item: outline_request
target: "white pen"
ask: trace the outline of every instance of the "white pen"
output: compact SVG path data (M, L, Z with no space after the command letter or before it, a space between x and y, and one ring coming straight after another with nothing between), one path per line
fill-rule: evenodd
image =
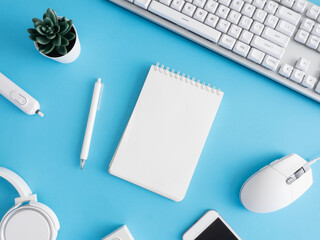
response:
M97 110L101 91L103 86L101 82L101 78L98 78L98 79L95 84L91 103L90 110L87 123L85 134L82 147L80 158L80 164L82 170L86 160L87 160L90 146L93 129Z

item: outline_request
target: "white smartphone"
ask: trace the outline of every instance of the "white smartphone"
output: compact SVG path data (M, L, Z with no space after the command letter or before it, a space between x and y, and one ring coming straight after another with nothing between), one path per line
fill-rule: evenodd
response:
M195 223L183 236L183 240L242 240L231 228L217 212L213 210L210 210Z

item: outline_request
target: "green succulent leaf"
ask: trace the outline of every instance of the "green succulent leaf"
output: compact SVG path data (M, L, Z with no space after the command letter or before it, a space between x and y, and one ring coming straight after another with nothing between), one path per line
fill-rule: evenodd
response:
M46 35L45 31L43 31L43 25L38 25L35 27L37 32L42 35Z
M50 18L54 25L56 25L58 23L58 19L56 14L55 11L49 8L48 7L46 14L45 13L46 17Z
M62 57L63 55L67 54L67 48L64 46L58 46L60 47L56 47L56 49L60 55L61 53Z
M61 46L68 46L69 44L69 39L68 41L65 37L61 37Z
M51 27L55 26L54 25L51 19L47 17L46 18L45 16L44 21L45 24L50 26Z
M51 40L55 38L56 36L57 35L53 33L51 34L46 35L47 38Z
M48 44L51 40L44 36L37 36L36 39L37 42L43 45L44 45Z
M43 21L37 18L33 18L32 20L33 22L35 27L40 24L41 25L43 25Z
M39 34L36 29L30 28L26 30L28 31L28 33L32 35L39 35Z
M39 51L42 52L43 52L44 48L45 50L46 45L44 45L38 44Z
M65 35L63 34L67 33L68 27L69 29L69 24L66 22L59 22L60 30L60 35Z
M58 24L56 25L52 28L52 29L54 33L59 33L61 28Z
M71 29L73 25L73 21L71 20L69 20L68 23L69 27L66 32L69 32Z
M31 41L36 41L36 39L37 35L29 35L29 39L33 40Z
M49 45L48 43L42 51L43 54L48 54L53 50L55 46L53 44L49 43Z
M61 36L60 35L56 35L56 38L52 40L52 44L54 44L56 46L61 46Z
M74 39L75 38L75 34L71 32L69 32L65 34L64 37L68 40L70 41Z

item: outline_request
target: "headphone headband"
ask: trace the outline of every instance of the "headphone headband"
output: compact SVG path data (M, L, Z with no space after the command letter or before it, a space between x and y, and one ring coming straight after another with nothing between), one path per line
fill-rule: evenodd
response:
M19 194L21 198L27 197L33 194L31 190L25 181L18 175L12 171L8 169L1 167L0 168L0 177L4 178L5 179L12 185L13 185Z

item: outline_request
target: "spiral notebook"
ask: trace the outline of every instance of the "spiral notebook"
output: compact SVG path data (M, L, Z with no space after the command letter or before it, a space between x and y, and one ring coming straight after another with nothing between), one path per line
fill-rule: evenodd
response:
M186 193L208 135L223 96L223 92L189 77L164 67L158 64L151 67L133 112L114 155L109 168L111 174L147 189L175 201L181 201Z

